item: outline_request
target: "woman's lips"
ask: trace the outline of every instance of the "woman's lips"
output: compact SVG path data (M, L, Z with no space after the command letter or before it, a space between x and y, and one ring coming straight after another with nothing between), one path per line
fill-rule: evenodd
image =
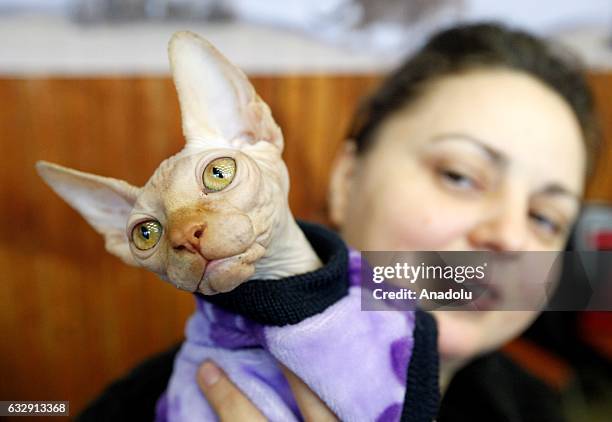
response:
M474 310L485 311L499 309L501 303L503 298L499 289L492 283L486 280L481 281L476 281L466 285L466 287L472 292L473 298L466 306Z

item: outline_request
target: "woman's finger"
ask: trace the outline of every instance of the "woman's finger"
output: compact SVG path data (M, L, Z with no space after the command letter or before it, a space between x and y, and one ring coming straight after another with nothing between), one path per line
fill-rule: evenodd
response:
M200 367L197 374L197 381L202 391L210 405L221 421L225 422L244 421L267 421L263 415L253 404L230 380L222 370L210 361L205 361Z
M301 413L305 421L329 422L338 420L331 410L327 406L305 383L290 370L281 364L280 365L285 376L288 381Z

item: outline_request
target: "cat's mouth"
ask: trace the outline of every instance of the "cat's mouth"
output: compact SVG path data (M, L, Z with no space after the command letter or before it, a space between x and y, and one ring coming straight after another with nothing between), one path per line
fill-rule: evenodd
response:
M186 274L182 272L166 274L166 279L178 288L193 293L201 293L205 295L211 295L230 291L246 280L251 274L251 272L245 273L240 257L233 256L211 260L210 261L200 256L197 263L193 263L191 270Z
M264 255L267 250L256 241L245 250L239 253L223 258L213 259L206 262L200 279L195 287L195 291L199 292L206 295L228 292L234 289L244 282L248 280L255 274L256 264Z
M206 291L207 290L210 292L205 293L203 287L205 275L205 270L204 273L201 278L199 282L197 283L195 288L192 293L196 293L198 292L206 294L215 294L219 293L217 290L208 283Z
M208 277L212 272L224 262L226 262L233 257L229 257L225 258L207 261L203 270L202 275L199 281L195 287L194 292L200 292L206 294L215 294L223 292L215 288L215 287Z
M202 276L195 288L196 291L206 295L210 295L227 292L231 291L247 280L253 275L255 268L255 260L251 261L248 257L243 254L239 254L233 256L209 261L206 265L203 271Z

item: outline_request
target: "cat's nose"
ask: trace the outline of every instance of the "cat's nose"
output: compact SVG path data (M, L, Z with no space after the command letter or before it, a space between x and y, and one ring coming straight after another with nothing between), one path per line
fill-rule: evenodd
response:
M200 250L200 239L204 233L204 224L193 224L191 225L170 229L169 237L172 247L177 250L181 250L185 249L198 254Z

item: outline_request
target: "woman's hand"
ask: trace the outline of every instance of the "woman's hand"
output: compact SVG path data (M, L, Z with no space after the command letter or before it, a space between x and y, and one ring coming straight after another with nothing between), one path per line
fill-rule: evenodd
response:
M223 371L210 361L205 361L198 370L197 379L200 388L214 411L221 421L228 422L248 420L253 421L266 421L265 417L241 391L234 385ZM337 421L336 417L320 398L314 394L306 384L288 369L281 365L283 372L289 383L301 413L305 421Z

